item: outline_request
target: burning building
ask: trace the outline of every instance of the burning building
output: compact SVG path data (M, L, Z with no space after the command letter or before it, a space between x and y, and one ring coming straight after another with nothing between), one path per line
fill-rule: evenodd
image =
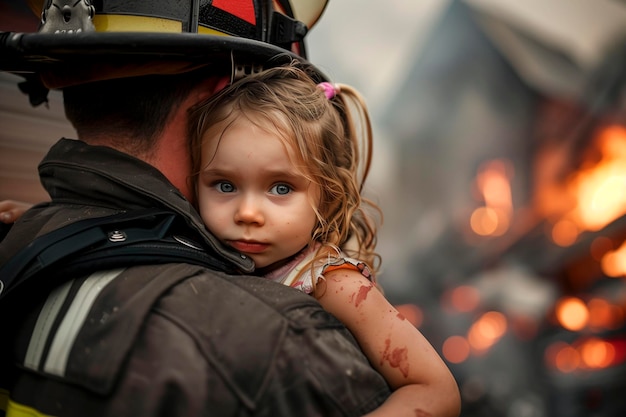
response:
M470 0L453 1L413 63L412 74L387 113L385 127L398 142L401 164L399 204L382 208L393 216L391 226L404 253L403 268L388 268L386 274L399 277L398 292L389 294L400 302L420 306L420 327L449 363L459 382L464 401L463 416L621 416L626 414L626 280L626 6L617 1L510 1Z

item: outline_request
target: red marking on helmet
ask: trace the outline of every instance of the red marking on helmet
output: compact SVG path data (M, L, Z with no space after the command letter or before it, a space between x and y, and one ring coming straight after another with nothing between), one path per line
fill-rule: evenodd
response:
M213 0L212 5L229 13L253 25L256 25L255 11L254 6L254 2L251 0Z

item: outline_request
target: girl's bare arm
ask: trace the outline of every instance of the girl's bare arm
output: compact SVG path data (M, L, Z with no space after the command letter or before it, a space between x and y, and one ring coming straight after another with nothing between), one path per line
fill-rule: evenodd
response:
M460 397L456 381L446 365L435 350L418 329L401 315L375 286L358 272L349 270L337 270L325 274L325 280L319 280L315 294L323 307L344 323L353 334L371 363L385 378L394 391L388 400L379 408L366 416L456 417L460 412Z

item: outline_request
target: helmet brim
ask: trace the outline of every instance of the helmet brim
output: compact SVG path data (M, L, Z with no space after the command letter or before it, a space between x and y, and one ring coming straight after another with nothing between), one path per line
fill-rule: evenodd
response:
M105 79L144 75L181 73L203 66L210 66L218 73L230 73L234 65L274 66L291 59L299 60L308 64L321 80L328 78L299 55L268 43L239 37L185 33L135 32L89 32L68 34L28 33L0 32L0 70L21 74L39 74L48 88L62 88L69 85Z

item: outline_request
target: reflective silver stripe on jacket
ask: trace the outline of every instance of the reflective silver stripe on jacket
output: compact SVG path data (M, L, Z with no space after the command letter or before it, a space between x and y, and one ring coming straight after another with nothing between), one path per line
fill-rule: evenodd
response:
M67 301L68 294L74 281L65 283L50 294L39 314L30 339L24 363L26 367L37 371L44 360L43 370L48 373L60 376L64 376L68 357L75 340L95 300L105 286L122 272L124 268L112 270L96 272L90 275L82 284L72 300L55 334L50 334L53 324L56 320L62 307ZM42 358L47 340L53 337L47 357Z

